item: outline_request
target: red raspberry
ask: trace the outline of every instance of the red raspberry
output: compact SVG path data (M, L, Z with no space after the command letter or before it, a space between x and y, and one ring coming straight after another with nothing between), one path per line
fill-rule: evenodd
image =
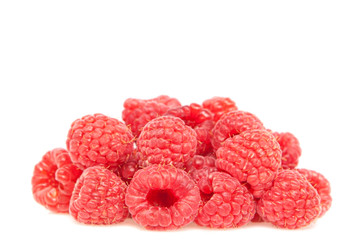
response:
M206 100L202 104L204 108L209 109L214 115L214 120L217 121L221 118L222 115L228 112L232 111L237 110L236 103L229 98L219 97L213 97L213 98Z
M210 172L207 177L200 178L199 182L198 182L201 193L202 199L198 215L195 221L198 225L214 228L224 228L239 227L249 222L253 217L255 213L255 203L253 197L246 187L241 185L238 180L226 173L218 172ZM205 179L209 184L202 184ZM207 169L203 169L202 171Z
M291 170L284 170L279 173L273 184L273 187L265 193L259 201L257 207L257 211L262 218L281 228L295 229L307 226L317 218L321 210L320 198L317 192L305 178L298 172Z
M163 230L176 229L186 225L194 220L197 214L200 202L200 193L198 188L194 182L185 171L169 165L152 165L136 172L128 187L125 200L134 221L148 229L157 230Z
M120 164L125 162L131 153L133 149L134 136L132 134L125 124L114 118L111 118L101 114L94 114L85 116L73 122L69 131L66 143L72 162L82 169L93 166L102 165L111 169L116 169Z
M321 211L319 217L323 216L329 209L331 207L332 199L331 194L330 196L331 191L330 184L328 180L321 174L315 171L306 169L295 169L299 172L304 176L317 191L320 197L321 203Z
M67 213L69 210L69 203L76 180L81 175L82 171L72 164L69 154L65 149L59 148L55 148L45 154L40 162L35 166L32 179L32 189L33 195L36 201L50 210L54 212L62 212Z
M180 102L176 99L163 95L156 98L147 100L135 99L131 98L127 99L124 103L124 109L122 113L122 117L126 124L130 126L133 133L136 137L138 137L142 129L149 121L162 115L167 112L170 108L177 107L181 106Z
M198 169L197 170L207 167L215 167L215 162L216 158L212 156L206 156L196 155L190 159L186 162L185 169L188 172L194 169Z
M298 139L292 134L287 132L288 133L281 133L273 132L273 134L277 140L280 145L282 152L282 168L287 169L294 169L298 164L299 160L298 160L301 154L301 150Z
M125 197L126 185L116 174L101 166L96 166L85 169L76 183L70 203L70 214L79 222L87 224L105 224L103 225L118 223L124 221L128 215L128 211L125 204Z
M280 147L274 136L266 130L249 130L226 140L221 147L217 150L216 155L217 155L216 166L219 169L227 172L241 182L247 182L250 186L250 190L256 198L260 197L266 189L270 188L275 177L281 165L281 152Z
M226 139L233 136L241 133L247 130L258 129L264 129L263 125L259 119L254 115L250 113L242 111L234 111L224 114L220 119L213 128L213 132L212 145L216 151Z
M154 164L160 163L178 165L184 164L190 158L195 155L197 142L196 138L196 134L194 130L188 126L185 125L183 121L179 118L171 116L163 116L152 120L146 124L137 141L137 145L139 150L149 163Z

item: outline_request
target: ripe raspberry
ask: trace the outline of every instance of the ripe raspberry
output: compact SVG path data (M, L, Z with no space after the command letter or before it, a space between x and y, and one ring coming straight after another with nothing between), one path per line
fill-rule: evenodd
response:
M233 136L241 133L247 130L258 129L264 129L263 125L259 119L254 115L250 113L242 111L233 111L225 114L221 117L216 124L213 129L213 134L212 143L214 150L217 150L226 139Z
M295 169L299 172L304 176L317 191L320 197L321 203L321 211L319 217L321 217L327 212L330 207L332 202L332 198L330 194L331 192L330 184L328 180L321 174L315 171L306 169Z
M35 166L32 179L32 189L33 195L36 201L50 210L54 212L62 212L67 213L69 210L69 203L76 180L81 175L82 171L72 164L69 154L65 149L60 148L56 148L50 151L49 151L43 156L41 161Z
M87 224L105 224L103 225L118 223L124 221L128 215L128 211L125 204L125 197L126 185L116 174L102 166L96 166L85 169L76 183L70 203L70 214L79 222Z
M148 229L157 230L166 230L179 228L193 221L197 214L200 202L200 193L198 188L194 182L185 171L169 165L152 165L136 172L128 187L125 200L134 221Z
M321 210L320 198L317 192L305 178L298 172L291 170L284 170L279 173L273 184L273 187L265 193L259 201L257 207L257 211L262 218L281 228L295 229L307 226L317 218Z
M213 150L211 142L212 134L212 130L215 124L213 120L207 120L194 128L195 131L197 136L197 140L198 142L197 147L196 154L201 155L205 155L210 153L214 151Z
M116 169L119 165L127 160L133 149L134 137L126 125L122 123L118 120L101 114L96 114L92 115L88 115L76 120L72 123L71 128L68 133L66 144L72 160L79 168L84 169L91 166L102 165L111 169Z
M185 125L183 121L179 118L171 116L163 116L152 120L146 124L137 141L137 145L139 150L149 163L154 164L160 163L178 165L184 164L190 158L195 155L197 142L196 138L196 134L194 130L188 126Z
M131 98L127 99L124 103L124 109L122 113L122 117L126 124L130 126L134 136L138 137L143 127L151 120L160 116L167 112L170 108L182 106L177 99L168 97L168 96L163 95L156 98L147 100L135 99Z
M215 167L215 162L216 158L212 156L206 156L196 155L190 159L186 162L185 169L188 172L192 170L192 169L196 169L198 170L207 167Z
M198 215L195 221L198 225L214 228L224 228L239 227L249 222L253 217L255 213L255 203L253 197L246 187L241 185L238 180L226 173L218 172L212 172L204 176L197 182L201 192L202 199ZM199 171L206 171L206 168ZM203 184L203 182L208 182L208 184Z
M236 103L229 98L219 97L213 97L213 98L206 100L202 104L204 108L209 109L214 115L214 120L217 121L221 118L221 116L228 112L237 110Z
M301 150L298 139L292 134L287 132L288 133L281 133L273 132L273 134L277 140L280 145L282 152L282 168L287 169L294 169L298 164L299 160L298 160L301 154Z
M245 131L231 138L228 138L216 152L217 157L216 166L219 169L227 172L241 182L247 182L250 186L250 190L256 198L260 197L266 189L270 188L275 177L281 165L281 152L280 147L274 136L266 130L255 130Z

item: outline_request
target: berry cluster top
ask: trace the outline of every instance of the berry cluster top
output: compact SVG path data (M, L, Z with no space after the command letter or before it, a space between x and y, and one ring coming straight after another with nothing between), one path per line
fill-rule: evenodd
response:
M203 102L183 106L178 99L164 95L149 99L128 98L123 104L122 121L102 114L91 114L78 118L71 124L65 140L66 148L55 148L47 152L35 166L32 179L32 190L34 198L37 202L53 212L69 213L75 220L85 224L100 225L119 224L125 220L132 221L150 230L173 230L183 227L192 222L207 228L238 228L249 223L268 222L279 228L295 229L308 226L328 211L332 203L330 183L323 175L315 171L297 167L302 152L299 141L292 133L271 131L255 114L238 109L233 99L222 97L214 97Z

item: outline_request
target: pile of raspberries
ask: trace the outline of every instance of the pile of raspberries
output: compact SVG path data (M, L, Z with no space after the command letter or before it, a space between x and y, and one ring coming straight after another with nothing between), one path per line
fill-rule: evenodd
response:
M77 221L86 224L117 224L129 218L149 230L171 230L180 228L194 221L198 225L211 228L236 228L251 222L269 222L280 228L295 229L307 226L326 213L331 205L330 186L328 180L321 174L312 170L296 168L301 152L298 139L291 133L280 133L267 129L259 119L251 113L239 110L234 102L230 98L216 97L206 100L201 104L182 105L177 99L163 95L153 99L144 100L130 98L125 101L122 116L123 122L102 114L88 115L74 121L69 129L66 141L66 149L56 148L46 153L34 169L32 180L32 192L36 201L53 212L68 213Z

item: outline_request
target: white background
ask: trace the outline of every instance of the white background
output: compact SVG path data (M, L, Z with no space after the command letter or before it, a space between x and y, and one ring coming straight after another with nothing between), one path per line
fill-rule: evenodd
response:
M13 239L22 237L42 239L137 239L183 239L187 238L216 239L276 238L281 239L329 238L346 234L358 237L359 195L359 172L360 120L359 116L360 46L360 9L358 1L237 1L9 1L0 2L0 50L1 162L0 173L1 239ZM157 232L147 231L128 220L122 224L103 227L78 224L68 215L51 213L33 200L31 192L31 179L33 168L45 152L56 147L65 147L66 135L72 121L84 115L100 112L121 119L122 105L126 98L152 98L161 94L177 97L183 104L197 103L214 96L226 96L235 100L239 109L251 112L258 116L268 128L278 131L290 131L299 138L303 151L299 166L319 171L329 179L332 187L333 205L327 214L310 227L295 231L278 229L269 224L251 224L234 230L209 230L192 224L174 232Z

